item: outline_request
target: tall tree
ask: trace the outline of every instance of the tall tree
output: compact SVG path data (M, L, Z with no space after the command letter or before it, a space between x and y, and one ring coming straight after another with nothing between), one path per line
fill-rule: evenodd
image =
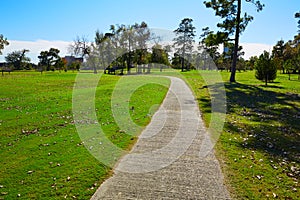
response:
M29 62L30 62L30 58L25 55L30 50L24 49L19 51L14 51L10 53L9 52L5 58L5 59L8 64L13 66L15 70L20 70L24 69Z
M2 51L6 45L9 45L9 41L8 43L7 38L3 38L5 37L1 34L0 35L0 55L2 55Z
M181 71L184 71L185 65L185 61L186 55L192 52L193 48L193 43L196 41L194 40L195 34L195 28L192 23L194 21L190 18L184 18L179 25L179 27L173 32L177 35L176 36L174 39L174 46L176 50L176 53L181 56Z
M233 39L228 38L232 35L236 35L234 37L234 47L233 57L231 71L230 82L236 82L235 78L236 68L238 56L239 42L239 38L240 34L244 31L249 22L253 20L253 17L244 12L243 17L241 17L242 11L242 0L211 0L209 1L204 1L204 3L207 8L211 8L215 11L215 15L220 17L224 20L222 22L217 24L217 27L221 29L217 34L222 35L220 36L224 37L219 40L220 44ZM253 3L256 7L258 12L262 10L264 6L260 1L250 0L245 1Z

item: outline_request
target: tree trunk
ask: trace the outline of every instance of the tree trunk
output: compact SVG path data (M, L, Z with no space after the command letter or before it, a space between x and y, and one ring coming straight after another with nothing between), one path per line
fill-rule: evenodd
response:
M230 82L236 82L235 77L236 72L237 58L239 56L237 56L239 44L240 27L240 22L241 6L241 0L238 0L238 4L237 17L236 26L235 39L235 43L233 55L233 58L231 70Z
M181 57L181 63L182 67L181 65L181 70L183 73L184 69L184 57Z

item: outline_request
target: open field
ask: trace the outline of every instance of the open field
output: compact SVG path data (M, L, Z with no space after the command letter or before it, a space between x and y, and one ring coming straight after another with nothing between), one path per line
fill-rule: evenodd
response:
M293 75L291 81L288 80L288 75L279 74L277 79L266 88L262 82L255 79L254 72L247 72L237 73L237 83L232 84L228 82L229 76L228 72L221 72L225 83L227 99L227 113L224 131L220 137L216 147L217 151L217 155L220 159L227 182L234 197L238 199L266 199L270 198L289 199L300 199L300 185L299 183L300 173L300 81L297 80L298 75ZM204 82L199 73L191 71L183 74L187 79L194 91L199 101L199 106L204 115L203 117L207 125L209 124L211 108L209 92ZM209 76L212 72L203 72L203 76ZM215 86L210 88L218 87L218 83Z
M74 125L72 109L72 92L76 73L64 73L50 72L42 75L36 72L13 72L12 74L0 77L0 153L0 199L38 199L89 199L104 179L110 175L111 169L103 165L91 155L81 142ZM116 83L120 78L119 76L103 75L97 88L96 99L96 106L98 120L107 136L118 146L128 150L137 138L123 133L115 122L110 107L110 99ZM132 95L129 104L135 108L130 114L137 124L144 126L148 124L154 111L162 101L168 89L162 85L156 84L147 84L137 89ZM161 79L164 85L168 85L169 79ZM133 79L138 77L129 77Z
M32 72L15 72L10 75L0 76L0 132L1 136L0 145L1 160L0 171L0 199L15 199L19 194L19 199L61 199L66 198L89 199L103 180L110 175L111 169L103 165L88 152L77 134L73 119L72 106L72 94L76 73L47 73L43 74ZM269 198L290 199L299 199L300 139L300 96L300 83L297 79L297 75L292 76L290 82L287 75L278 74L278 78L266 88L262 82L254 79L254 72L247 72L237 73L237 83L231 84L227 82L230 73L222 72L227 98L227 113L224 131L218 141L216 148L229 188L236 199L265 199ZM115 122L111 109L111 96L116 85L121 78L120 76L105 75L101 77L96 94L96 106L98 120L107 137L116 145L123 149L129 149L136 140L135 136L124 134ZM168 79L161 79L162 85L154 84L147 84L137 89L132 95L129 102L130 115L135 123L142 126L148 124L158 104L162 102L167 90L163 85L168 85ZM199 103L200 110L207 125L210 121L211 113L210 92L217 95L213 89L219 87L218 83L209 88L197 71L181 73L194 91ZM123 77L133 83L138 76ZM202 71L202 76L212 76L212 72ZM173 75L180 76L180 73L165 72L164 75Z

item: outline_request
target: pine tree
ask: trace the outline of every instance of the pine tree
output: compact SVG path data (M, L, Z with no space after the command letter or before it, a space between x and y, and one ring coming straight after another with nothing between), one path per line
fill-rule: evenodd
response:
M266 51L264 51L264 53L260 55L256 62L255 63L255 77L259 80L264 81L266 86L267 86L267 83L272 81L276 79L277 74L277 70L276 66L274 62L271 58L269 53Z

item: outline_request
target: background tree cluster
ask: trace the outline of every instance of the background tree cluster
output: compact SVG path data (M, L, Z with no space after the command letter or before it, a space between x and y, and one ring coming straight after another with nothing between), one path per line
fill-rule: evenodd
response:
M285 42L282 40L278 41L276 44L273 48L272 52L272 56L275 62L277 69L282 71L283 74L288 74L297 73L298 71L299 77L300 80L300 32L298 35L294 36L294 39L289 41Z
M96 69L101 69L105 70L109 68L113 68L120 69L122 75L125 68L129 74L133 67L138 66L145 64L152 63L159 63L169 65L168 54L167 48L163 49L165 48L156 42L155 41L153 46L149 48L149 44L157 38L152 34L151 34L150 30L145 22L141 22L140 24L136 23L133 25L110 25L110 32L104 33L96 31L95 37L95 41L91 44L90 49L91 50L87 58L87 66L92 66L92 67L96 73Z
M12 52L7 54L7 56L5 58L6 62L9 67L10 68L16 70L31 69L32 67L30 63L30 58L25 55L25 54L30 51L26 49L22 49L24 50L14 51Z

